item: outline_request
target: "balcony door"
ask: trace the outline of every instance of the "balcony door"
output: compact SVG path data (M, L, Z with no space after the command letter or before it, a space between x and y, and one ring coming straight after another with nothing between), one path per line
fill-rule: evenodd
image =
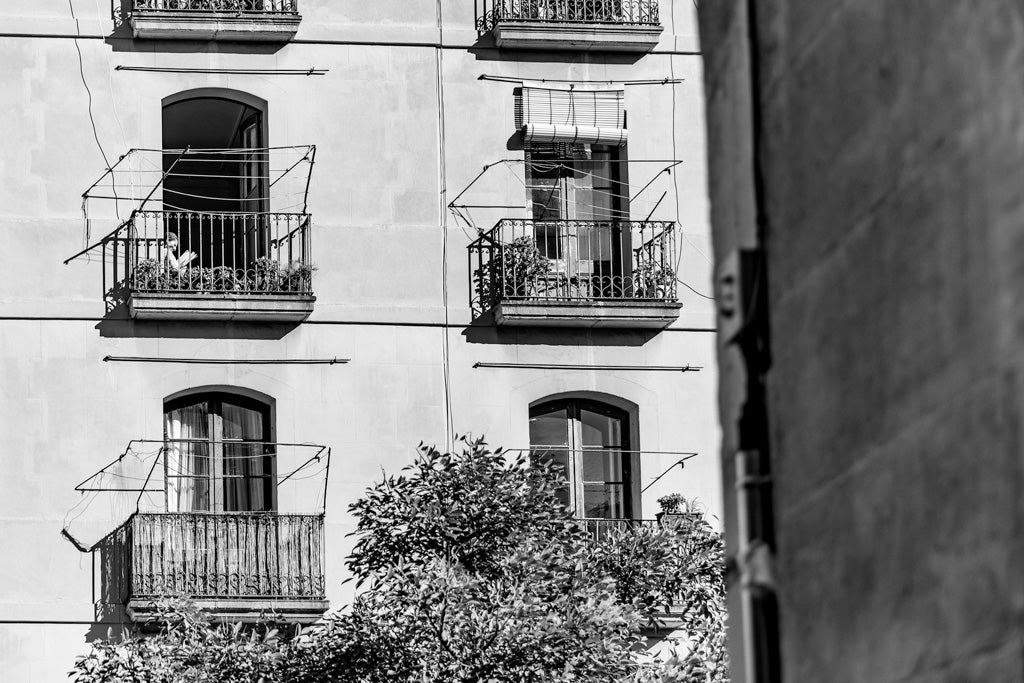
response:
M266 148L266 117L264 107L253 98L249 103L223 96L203 95L165 101L162 112L164 180L162 190L167 232L174 232L179 237L181 253L192 251L198 255L191 265L205 267L228 267L237 271L249 268L255 260L268 254L269 248L265 215L269 208L269 157ZM181 150L191 150L179 158Z
M180 398L165 404L165 455L167 490L167 508L169 512L265 512L275 510L276 477L274 449L270 443L271 438L269 406L253 399L228 393L207 393Z
M526 180L530 210L534 223L534 236L541 254L552 261L556 275L573 283L587 299L621 295L624 246L628 255L628 230L623 231L621 222L629 219L623 179L624 148L602 145L559 145L535 146L527 150Z
M577 517L595 519L627 519L632 517L631 485L632 476L627 412L609 405L584 399L570 399L543 403L530 410L530 440L532 457L555 464L563 472L567 485L561 492L562 501Z

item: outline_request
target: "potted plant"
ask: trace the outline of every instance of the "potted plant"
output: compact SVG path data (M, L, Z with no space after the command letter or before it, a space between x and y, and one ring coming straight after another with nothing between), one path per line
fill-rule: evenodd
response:
M633 272L634 288L634 294L635 298L658 299L669 298L674 290L673 286L676 279L676 274L671 266L651 260L644 260L637 264Z
M702 518L702 511L695 500L688 500L680 493L672 493L656 499L662 510L655 516L661 526L677 526L687 521Z
M537 296L546 278L552 271L551 261L541 254L534 239L525 235L509 243L500 245L498 252L496 272L502 285L498 298Z

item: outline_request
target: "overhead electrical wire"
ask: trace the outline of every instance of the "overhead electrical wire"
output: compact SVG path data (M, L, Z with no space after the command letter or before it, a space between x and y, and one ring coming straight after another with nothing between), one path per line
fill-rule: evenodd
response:
M87 94L87 113L89 118L94 139L103 159L106 169L110 171L111 165L99 137L93 110L93 96L92 91L87 81L84 70L84 60L78 40L80 33L80 23L75 13L73 0L68 0L71 16L75 23L76 36L73 41L77 54L80 78ZM86 220L85 244L89 243L90 233L88 220ZM115 213L120 221L120 214L115 204ZM83 213L86 207L83 202Z

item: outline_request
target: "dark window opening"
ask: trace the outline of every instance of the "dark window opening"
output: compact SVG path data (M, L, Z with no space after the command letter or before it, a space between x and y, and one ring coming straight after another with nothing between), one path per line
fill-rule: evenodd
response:
M179 238L175 257L193 252L196 256L189 262L190 266L245 268L270 252L266 222L269 189L268 162L264 113L254 107L229 99L213 97L199 97L168 104L163 109L163 171L168 174L163 183L163 201L165 213L165 238L172 232Z

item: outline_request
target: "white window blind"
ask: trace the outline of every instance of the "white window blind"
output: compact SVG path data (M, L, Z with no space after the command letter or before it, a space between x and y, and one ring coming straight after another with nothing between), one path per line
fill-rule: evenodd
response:
M526 143L584 143L614 145L623 145L628 141L625 125L624 92L622 86L583 86L557 85L526 82L523 86L522 93L516 104L516 125L523 131Z

